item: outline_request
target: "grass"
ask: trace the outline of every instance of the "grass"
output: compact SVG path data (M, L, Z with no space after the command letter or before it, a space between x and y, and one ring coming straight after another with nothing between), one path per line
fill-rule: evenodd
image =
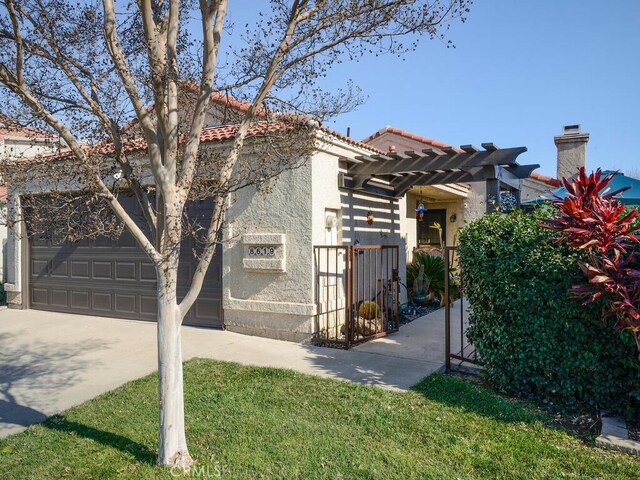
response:
M199 359L185 363L187 434L191 453L198 462L191 478L268 479L316 479L361 478L365 479L486 478L638 478L640 461L628 455L599 450L547 425L548 418L523 404L504 399L469 381L433 374L409 392L401 393L303 375L286 370L250 367ZM0 442L0 477L9 479L36 478L58 479L113 478L176 478L169 469L155 467L157 416L156 379L153 375L127 384Z

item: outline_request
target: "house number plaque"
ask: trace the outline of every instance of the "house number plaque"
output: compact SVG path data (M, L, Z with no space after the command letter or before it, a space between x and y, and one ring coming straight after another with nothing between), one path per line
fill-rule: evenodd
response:
M254 233L252 234L244 234L242 239L243 247L243 255L242 262L244 270L259 273L284 273L286 270L286 238L285 234L275 233Z
M252 256L274 256L276 251L276 248L272 246L264 246L260 247L249 247L249 255Z

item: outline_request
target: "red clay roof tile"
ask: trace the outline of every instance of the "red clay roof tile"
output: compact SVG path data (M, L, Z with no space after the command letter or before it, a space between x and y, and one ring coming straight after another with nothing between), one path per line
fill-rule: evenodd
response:
M378 137L386 133L390 133L394 134L399 135L406 138L430 145L437 148L441 148L450 146L450 145L440 141L415 134L399 128L391 126L387 126L379 130L373 134L362 140L363 143L367 143Z
M530 174L530 178L534 179L547 184L553 187L557 187L561 186L561 181L550 176L544 175L537 172L533 172Z
M44 139L49 138L54 138L56 135L35 128L23 126L5 115L0 114L0 139L3 139L7 137L13 137L40 138Z
M270 121L259 121L251 124L247 134L248 137L259 136L276 133L299 127L302 123L298 122ZM238 125L226 125L204 129L201 133L201 142L206 143L214 143L228 141L233 139L238 129ZM68 149L52 154L40 155L13 162L15 165L36 164L52 161L64 160L71 157L73 153ZM341 140L368 150L374 153L385 153L380 150L343 135L326 127L319 127L320 130ZM144 150L147 146L146 141L142 138L128 141L123 144L124 153L130 153ZM114 149L112 145L106 143L102 145L84 148L91 149L95 153L106 155L113 153Z

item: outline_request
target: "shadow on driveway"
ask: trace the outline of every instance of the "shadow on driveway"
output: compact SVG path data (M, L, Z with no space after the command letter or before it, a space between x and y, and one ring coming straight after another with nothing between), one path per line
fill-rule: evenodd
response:
M47 417L47 409L55 404L60 391L66 387L76 384L82 380L82 373L97 365L84 363L81 357L85 352L106 347L106 343L99 340L89 340L76 344L49 342L34 340L29 341L30 335L27 330L22 329L11 334L5 333L0 334L0 434L7 430L11 432L13 426L27 426L44 421Z

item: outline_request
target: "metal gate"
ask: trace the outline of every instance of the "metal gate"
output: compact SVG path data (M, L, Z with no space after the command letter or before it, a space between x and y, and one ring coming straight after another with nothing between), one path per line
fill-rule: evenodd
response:
M482 363L473 344L469 341L466 335L468 327L468 309L465 304L464 294L459 263L455 262L455 255L458 247L450 246L444 246L445 272L445 354L446 370L480 367Z
M374 245L358 246L314 246L316 281L316 290L315 295L317 308L314 339L316 343L344 348L397 331L399 327L398 290L398 246Z

